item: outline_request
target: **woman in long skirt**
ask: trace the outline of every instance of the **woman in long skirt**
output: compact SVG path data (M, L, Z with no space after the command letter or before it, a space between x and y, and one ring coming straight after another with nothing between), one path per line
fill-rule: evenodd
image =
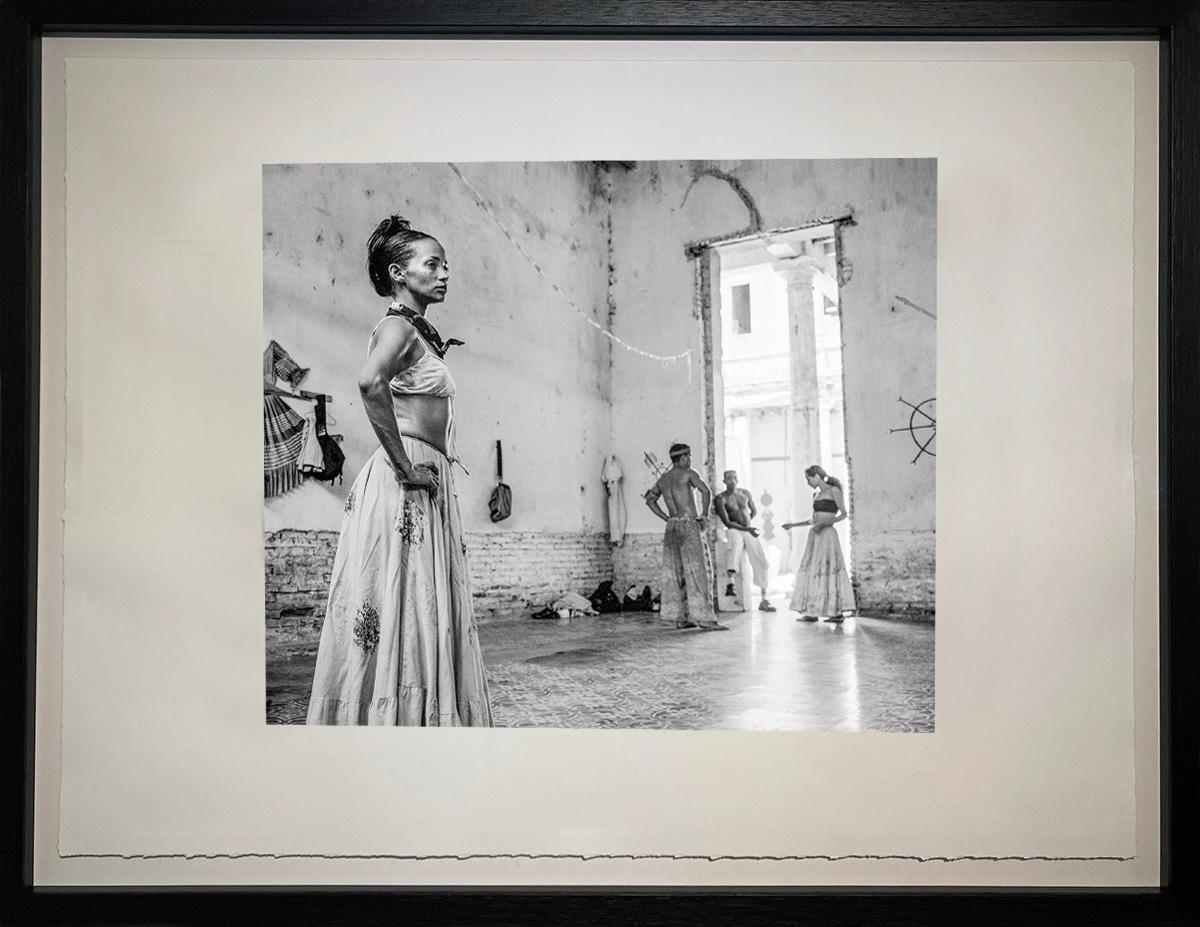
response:
M449 275L445 254L437 240L395 216L381 222L368 243L368 271L378 294L393 299L387 313L370 334L367 361L358 382L367 415L381 445L359 473L346 499L306 723L435 726L492 726L484 667L473 612L466 550L452 470L455 459L453 414L454 384L443 357L448 346L424 317L429 305L445 299Z
M800 613L800 621L817 621L820 617L832 622L841 622L846 614L855 612L855 598L837 532L833 525L847 518L844 495L840 482L826 473L822 467L814 464L805 470L806 481L814 490L812 520L783 524L784 529L809 525L811 529L796 577L790 604L791 609Z

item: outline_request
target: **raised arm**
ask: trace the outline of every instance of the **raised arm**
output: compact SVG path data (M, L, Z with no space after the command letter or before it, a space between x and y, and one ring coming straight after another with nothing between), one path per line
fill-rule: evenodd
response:
M644 499L649 509L659 518L665 522L669 522L669 516L661 507L660 502L662 491L658 481L644 495Z
M378 329L374 343L359 377L358 385L366 413L375 433L394 468L397 479L403 483L425 487L436 492L436 475L424 468L415 468L406 454L396 421L389 381L401 371L416 361L424 349L411 325L404 320L386 320Z

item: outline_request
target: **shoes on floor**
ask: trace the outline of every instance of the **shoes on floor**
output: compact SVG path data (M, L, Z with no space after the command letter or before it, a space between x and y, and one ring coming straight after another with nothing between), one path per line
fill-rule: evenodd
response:
M759 610L767 612L773 612L777 611L776 607L767 599L763 599L760 603Z
M701 631L727 631L731 629L727 626L719 624L712 625L699 625Z
M731 582L726 585L726 586L724 595L731 597L735 596L734 586L732 582Z
M808 622L815 622L819 620L817 616L802 615L796 619L797 621Z

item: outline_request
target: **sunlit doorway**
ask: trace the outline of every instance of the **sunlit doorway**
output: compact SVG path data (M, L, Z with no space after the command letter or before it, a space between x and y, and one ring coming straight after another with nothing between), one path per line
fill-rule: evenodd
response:
M741 487L750 490L760 517L756 520L769 561L772 593L789 593L806 538L806 528L783 531L782 524L811 518L812 493L803 476L808 465L818 464L844 484L848 508L853 509L845 440L840 306L838 297L836 241L832 225L771 234L713 246L717 254L714 302L719 309L719 323L712 326L721 343L714 354L719 360L720 376L713 379L721 394L724 440L716 443L723 460L719 471L737 470ZM838 526L849 569L853 570L849 523Z

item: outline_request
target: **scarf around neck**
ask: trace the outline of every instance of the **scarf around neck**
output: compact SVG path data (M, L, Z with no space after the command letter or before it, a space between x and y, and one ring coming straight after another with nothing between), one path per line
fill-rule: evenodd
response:
M434 349L439 357L444 357L447 350L452 346L464 346L465 342L455 338L451 338L444 341L434 326L424 317L407 306L400 305L393 303L388 310L387 315L403 317L411 323L421 335Z

